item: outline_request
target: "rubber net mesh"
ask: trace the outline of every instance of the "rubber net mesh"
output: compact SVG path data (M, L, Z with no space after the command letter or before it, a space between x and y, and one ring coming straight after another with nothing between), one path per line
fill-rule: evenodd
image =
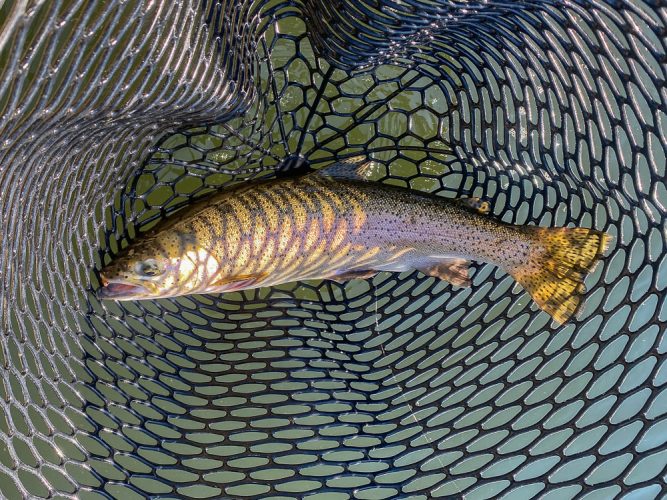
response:
M665 149L667 129L665 78L667 9L664 1L496 1L358 0L248 3L174 0L115 2L13 0L0 3L0 328L0 490L4 498L304 498L317 499L452 498L649 499L662 494L667 460L667 285ZM579 318L558 328L509 277L491 265L475 266L472 289L457 289L418 273L380 274L370 281L306 282L239 293L126 303L98 302L91 293L98 284L93 269L168 211L231 182L273 173L301 156L315 168L362 153L377 161L377 180L452 197L476 195L490 200L496 217L519 224L594 226L615 236L609 256L587 280L587 302Z

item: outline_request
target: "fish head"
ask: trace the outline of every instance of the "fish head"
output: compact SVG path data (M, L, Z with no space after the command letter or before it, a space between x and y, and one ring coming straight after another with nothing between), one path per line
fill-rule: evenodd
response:
M144 240L140 240L128 247L99 272L102 285L97 291L97 295L100 299L113 300L136 300L153 299L176 296L194 292L203 280L202 267L206 268L206 260L202 251L184 251L181 239L166 234ZM170 240L178 243L173 245L164 244ZM197 258L193 259L194 254Z

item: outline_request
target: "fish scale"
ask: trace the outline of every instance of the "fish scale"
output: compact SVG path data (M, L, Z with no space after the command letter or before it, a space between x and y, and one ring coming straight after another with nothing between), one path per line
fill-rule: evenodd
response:
M377 272L417 270L460 286L469 286L468 263L473 260L494 264L510 274L527 289L537 304L562 323L575 313L582 301L584 278L606 249L608 236L596 230L580 228L547 228L511 225L484 214L489 208L477 199L449 200L430 194L368 181L366 161L340 163L316 173L240 184L199 203L157 226L150 234L134 243L102 272L104 286L98 292L103 299L130 300L169 297L194 293L219 293L312 279L333 279L339 281L369 277Z

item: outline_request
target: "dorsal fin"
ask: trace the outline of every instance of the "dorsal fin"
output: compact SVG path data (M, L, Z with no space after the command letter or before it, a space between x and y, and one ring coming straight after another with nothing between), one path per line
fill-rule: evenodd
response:
M316 175L323 175L339 179L358 180L368 180L373 161L364 156L360 155L360 156L351 157L323 168L316 171Z

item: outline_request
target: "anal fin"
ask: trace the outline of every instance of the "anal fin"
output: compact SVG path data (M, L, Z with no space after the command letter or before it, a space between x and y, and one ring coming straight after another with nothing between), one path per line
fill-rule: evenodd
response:
M379 273L375 270L353 270L338 274L328 277L328 279L335 281L339 283L343 283L350 280L357 279L367 279L372 277Z
M417 270L426 275L438 278L460 287L468 287L472 285L469 276L469 261L461 258L451 258L437 261L430 265L417 268Z

